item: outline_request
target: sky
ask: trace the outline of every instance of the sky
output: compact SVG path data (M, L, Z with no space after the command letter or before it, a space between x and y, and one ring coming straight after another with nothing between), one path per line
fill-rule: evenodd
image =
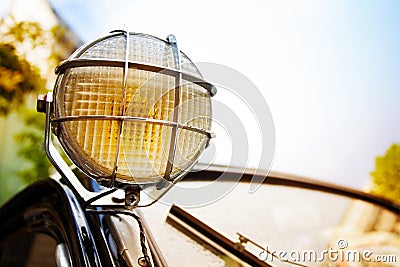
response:
M400 53L398 49L400 45L400 1L314 1L310 0L304 1L190 1L70 0L49 0L54 8L72 29L85 41L96 39L115 29L121 29L126 25L130 31L146 33L163 38L172 33L177 37L180 48L195 62L217 63L233 69L249 79L261 93L270 110L273 122L275 149L271 169L324 180L363 189L370 179L370 172L374 169L376 156L384 154L391 144L400 142ZM245 115L239 123L246 127L251 166L258 162L253 156L259 154L260 133L256 123L247 124ZM228 151L223 126L216 125L217 138L213 141L212 152L216 163L223 163ZM237 105L227 102L233 112L251 114L252 106L246 111L238 110ZM224 102L226 92L216 100ZM253 115L253 121L257 121L257 114Z

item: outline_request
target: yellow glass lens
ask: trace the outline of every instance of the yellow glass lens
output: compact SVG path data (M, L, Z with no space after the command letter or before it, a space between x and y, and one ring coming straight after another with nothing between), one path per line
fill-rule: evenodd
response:
M126 84L124 88L124 69L120 67L104 66L91 66L87 67L77 67L66 70L59 78L56 88L56 118L65 118L59 123L57 133L64 148L76 165L92 176L101 177L110 177L117 166L116 178L122 181L141 183L151 183L159 181L165 174L170 153L170 143L173 139L172 133L175 102L175 78L162 72L158 73L132 68L128 70ZM180 126L188 126L209 131L211 126L211 111L210 94L203 87L184 80L180 88L180 102L177 108L179 113L178 122ZM180 127L177 132L177 142L171 175L171 178L177 177L187 170L196 160L205 147L209 137L203 133ZM153 37L139 35L131 36L130 59L172 68L173 64L171 57L171 49L167 43ZM101 58L122 59L125 55L125 38L120 36L112 39L106 39L98 43L80 55L80 58ZM185 64L185 69L193 74L199 75L197 68L192 64ZM182 54L185 62L191 62Z

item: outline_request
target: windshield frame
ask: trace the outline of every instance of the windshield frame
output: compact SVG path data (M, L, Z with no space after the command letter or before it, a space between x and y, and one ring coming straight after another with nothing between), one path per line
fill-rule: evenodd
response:
M220 182L227 182L254 183L254 181L262 181L261 185L277 185L300 188L323 192L361 200L381 207L400 215L400 204L394 202L386 198L363 191L336 184L300 176L273 171L257 172L254 170L245 170L241 168L230 167L213 165L204 170L194 171L187 174L181 181L184 182L209 182L218 180ZM236 179L240 176L239 180Z

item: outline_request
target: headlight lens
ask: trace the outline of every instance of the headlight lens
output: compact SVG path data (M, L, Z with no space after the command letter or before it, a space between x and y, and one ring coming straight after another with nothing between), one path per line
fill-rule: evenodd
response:
M179 70L174 61L173 49L170 43L148 35L119 32L97 40L74 53L69 60L61 64L57 70L59 74L55 89L55 111L52 119L54 132L58 137L63 148L74 163L88 175L101 181L106 181L114 177L119 182L126 183L145 184L158 182L162 178L173 180L185 173L192 166L206 146L210 138L211 118L211 109L210 92L197 67L180 51L181 63ZM176 78L179 73L184 73L180 84L176 85ZM179 86L179 100L175 96ZM168 168L168 162L172 162L172 167ZM173 158L171 161L171 149L173 149Z

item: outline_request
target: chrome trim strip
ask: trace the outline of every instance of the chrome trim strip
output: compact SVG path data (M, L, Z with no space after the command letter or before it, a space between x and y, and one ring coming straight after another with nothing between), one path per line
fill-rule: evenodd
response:
M174 63L176 68L179 72L177 72L175 76L174 97L173 121L176 124L172 128L171 134L170 145L168 155L168 159L164 175L164 179L170 181L174 163L178 138L178 128L177 126L179 118L180 108L180 99L182 78L181 67L181 60L180 53L175 36L171 34L167 38L167 39L171 46L174 59Z
M144 70L167 75L175 77L180 73L182 74L182 79L191 82L204 88L209 92L211 96L215 96L217 90L215 86L201 78L185 72L184 71L166 67L162 66L144 63L136 61L132 61L128 60L128 67L134 69ZM61 62L59 66L55 70L55 74L60 74L71 68L73 68L99 66L117 67L124 68L127 61L120 60L100 59L87 59L80 58L76 59L71 59Z
M127 28L124 28L124 33L126 41L125 50L125 59L123 71L122 97L122 104L120 109L119 114L124 115L125 111L126 101L126 89L128 73L129 65L128 60L129 62L129 38L130 40L129 32ZM117 143L115 159L113 170L111 177L110 188L114 187L115 185L116 178L118 169L118 164L120 156L121 141L122 137L123 121L119 121L119 133L117 139Z
M55 118L51 118L51 122L65 122L69 121L100 120L107 120L126 121L130 121L146 123L150 123L159 125L163 125L173 127L178 127L178 128L192 131L200 133L205 135L209 138L213 138L215 133L202 129L196 127L173 122L171 121L160 120L148 118L139 117L125 116L117 116L95 115L82 115L80 116L71 116Z

